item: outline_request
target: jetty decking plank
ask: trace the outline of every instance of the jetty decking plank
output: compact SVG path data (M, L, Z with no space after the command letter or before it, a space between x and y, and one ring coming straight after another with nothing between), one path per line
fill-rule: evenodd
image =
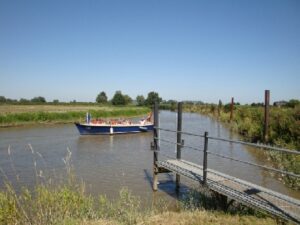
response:
M272 214L295 222L300 223L300 201L296 199L289 197L268 189L234 177L209 169L207 176L207 186L214 191L215 191L230 198L245 204L249 206L264 210ZM170 160L157 161L158 166L200 182L203 182L203 167L194 163L183 160L169 159Z

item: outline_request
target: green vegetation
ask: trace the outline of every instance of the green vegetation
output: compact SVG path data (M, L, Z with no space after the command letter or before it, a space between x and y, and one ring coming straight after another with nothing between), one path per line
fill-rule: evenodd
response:
M245 140L255 142L263 142L264 138L263 136L264 116L264 108L260 106L246 106L234 105L233 119L230 122L230 105L228 104L218 107L217 105L211 104L184 104L186 111L199 113L213 117L228 125L232 130L242 135ZM282 147L290 149L300 150L300 105L298 104L293 107L271 107L270 110L269 135L269 140L268 144ZM300 172L300 156L285 154L273 151L265 151L266 157L270 159L274 164L275 167L299 174ZM296 190L300 190L300 180L288 176L284 176L283 179L285 183Z
M96 99L96 102L102 104L107 104L107 100L108 102L107 98L106 93L102 91L101 94L100 92Z
M145 107L136 107L132 106L124 107L117 107L109 106L105 107L95 106L85 106L63 105L58 106L56 105L20 105L22 106L14 105L0 105L0 126L12 126L28 124L39 123L68 123L76 121L83 121L85 118L86 112L89 111L93 118L102 118L123 117L127 117L140 116L149 113L150 109Z
M149 106L153 106L155 103L156 102L160 103L162 100L162 98L160 98L158 93L156 92L152 92L154 91L150 92L149 92L147 97L145 101L145 105Z
M145 105L145 99L143 95L139 95L136 97L136 101L138 106L141 106Z
M44 97L38 96L40 97L35 97L32 99L31 100L32 103L46 103L46 99Z
M165 110L176 111L177 109L177 101L173 100L167 100L169 101L164 101L159 105L160 109Z
M150 93L149 91L147 98L145 99L143 95L138 95L136 98L137 105L141 106L145 106L152 107L156 101L157 102L159 103L162 102L162 99L157 92L151 91Z
M85 193L83 186L72 187L67 185L56 187L52 187L40 185L32 192L24 187L20 194L16 194L11 186L7 186L6 191L0 191L0 223L9 225L12 224L76 224L123 224L127 225L142 224L156 225L157 224L212 224L276 224L275 220L264 216L261 218L251 215L235 214L226 213L221 211L207 211L203 209L186 209L182 208L177 212L168 211L167 209L159 205L149 209L142 208L140 199L132 194L129 190L125 188L121 189L119 196L114 200L110 200L104 195L93 197Z
M123 95L121 91L116 91L111 101L112 104L115 105L124 105L126 104L126 100L124 95Z

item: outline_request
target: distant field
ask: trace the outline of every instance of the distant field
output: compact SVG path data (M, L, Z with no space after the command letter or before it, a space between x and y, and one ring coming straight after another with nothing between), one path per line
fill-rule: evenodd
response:
M144 115L150 112L150 108L142 107L129 106L123 107L110 106L80 105L0 105L0 127L14 126L18 126L22 125L40 123L46 124L57 123L70 123L76 121L83 121L85 118L86 112L90 112L93 118L131 117L140 116Z
M72 112L85 111L94 110L109 111L113 111L119 109L123 109L125 110L134 107L118 107L100 106L70 105L0 105L0 114L14 113L18 113L39 112Z

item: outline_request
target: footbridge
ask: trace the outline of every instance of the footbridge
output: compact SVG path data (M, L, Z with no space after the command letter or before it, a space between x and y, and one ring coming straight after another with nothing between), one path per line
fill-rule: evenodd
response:
M154 124L153 141L150 145L154 155L153 162L153 191L158 190L158 175L161 173L176 173L176 188L180 189L180 175L189 178L208 188L213 192L219 195L225 205L233 201L239 202L249 207L266 212L276 217L296 223L300 223L300 202L299 200L258 185L254 184L249 181L235 177L219 171L214 170L208 167L209 156L219 157L250 166L256 167L265 170L291 177L294 179L300 179L300 175L292 172L279 169L246 161L226 155L210 151L210 141L227 142L234 144L246 145L258 148L262 150L275 151L281 152L285 154L291 154L291 157L296 157L300 155L300 152L286 149L259 144L250 143L246 142L210 136L207 131L202 134L189 133L182 131L182 104L178 103L177 130L166 129L159 126L159 119L158 104L154 105ZM203 162L201 165L182 159L181 152L184 148L185 151L192 150L197 151L202 154ZM176 155L160 157L160 143L164 142L176 145ZM202 148L191 146L183 142L182 135L195 136L202 139L204 144ZM166 139L160 136L161 131L166 132L171 132L176 134L177 140Z

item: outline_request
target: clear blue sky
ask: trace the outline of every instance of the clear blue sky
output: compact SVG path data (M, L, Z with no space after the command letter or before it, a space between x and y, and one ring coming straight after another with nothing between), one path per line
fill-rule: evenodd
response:
M43 96L49 101L56 99L63 101L94 101L99 91L105 91L110 99L117 89L134 98L141 94L145 96L151 91L157 91L163 99L188 100L201 100L207 102L229 102L232 95L240 103L263 102L265 88L271 90L271 101L295 98L300 99L300 0L221 0L217 1L185 0L138 0L134 1L96 0L92 1L42 0L31 1L0 0L0 95L16 99Z

